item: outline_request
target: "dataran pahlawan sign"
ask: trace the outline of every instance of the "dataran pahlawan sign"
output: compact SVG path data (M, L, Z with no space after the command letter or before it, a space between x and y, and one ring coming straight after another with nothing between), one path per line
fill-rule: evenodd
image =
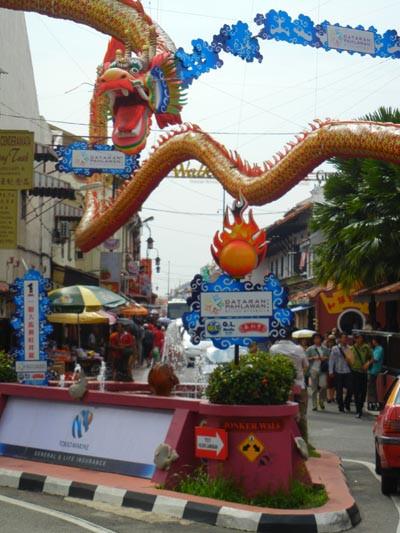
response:
M287 307L287 292L273 273L266 276L263 284L253 284L248 281L241 281L224 274L213 282L205 279L200 275L195 276L191 283L192 295L187 301L192 311L183 314L183 322L185 329L190 333L192 344L197 344L202 340L209 339L218 348L224 349L232 345L248 346L253 342L262 342L269 338L276 339L284 335L286 329L291 325L293 316L291 311Z

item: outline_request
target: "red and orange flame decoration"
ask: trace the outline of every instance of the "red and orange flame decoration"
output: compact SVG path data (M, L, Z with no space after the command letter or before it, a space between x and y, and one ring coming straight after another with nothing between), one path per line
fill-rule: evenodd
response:
M235 200L231 209L227 208L225 213L224 222L224 228L221 233L217 231L214 237L211 247L211 253L218 266L225 272L235 278L241 278L248 274L258 266L264 258L267 250L266 231L260 229L254 220L252 210L248 212L248 223L244 220L243 215L248 206L245 199L241 196L240 200ZM231 211L233 218L233 222L230 221L229 211Z

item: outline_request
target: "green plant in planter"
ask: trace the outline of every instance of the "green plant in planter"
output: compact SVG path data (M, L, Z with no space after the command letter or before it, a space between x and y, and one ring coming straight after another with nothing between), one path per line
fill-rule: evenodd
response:
M247 404L270 405L283 404L287 402L296 374L295 367L290 359L281 355L271 355L266 352L259 351L241 357L238 366L233 362L226 365L218 366L210 376L206 392L207 396L211 403L226 404Z
M15 369L15 364L13 358L3 351L0 351L0 382L17 382L17 375Z

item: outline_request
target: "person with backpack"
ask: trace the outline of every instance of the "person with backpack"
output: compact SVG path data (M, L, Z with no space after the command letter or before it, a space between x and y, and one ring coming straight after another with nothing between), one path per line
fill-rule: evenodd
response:
M333 346L329 359L329 375L335 379L336 396L339 412L350 411L350 404L352 393L352 373L349 364L351 357L349 353L350 348L348 344L348 337L346 333L342 333L339 338L339 341L337 345ZM346 389L346 395L343 400L343 390Z

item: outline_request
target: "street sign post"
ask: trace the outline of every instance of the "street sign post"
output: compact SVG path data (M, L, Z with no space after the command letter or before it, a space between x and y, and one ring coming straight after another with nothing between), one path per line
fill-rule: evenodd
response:
M195 456L199 458L205 458L217 460L226 460L228 456L228 438L227 433L224 429L199 426L195 428Z

